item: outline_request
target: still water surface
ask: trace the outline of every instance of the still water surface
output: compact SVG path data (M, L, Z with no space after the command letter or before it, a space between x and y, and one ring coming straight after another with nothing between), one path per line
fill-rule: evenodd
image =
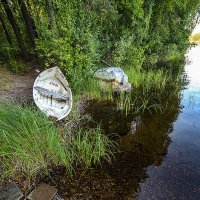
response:
M172 123L173 131L168 135L171 141L167 149L167 154L163 158L163 160L159 166L151 165L146 169L148 177L140 183L140 191L137 196L138 199L185 199L189 200L196 199L200 199L200 48L199 46L190 50L187 56L190 62L185 67L186 72L190 81L189 85L187 87L183 92L183 96L180 103L182 109L179 112L177 118Z
M117 112L112 105L105 103L99 104L99 102L93 103L89 106L87 112L92 115L95 121L101 124L102 129L108 134L115 133L121 136L118 141L121 152L117 155L114 163L110 166L103 166L101 173L105 180L109 177L112 177L112 182L110 190L115 194L113 199L133 199L144 200L148 199L153 200L170 200L174 199L179 200L200 200L200 45L189 51L187 55L188 64L186 64L185 69L189 83L186 88L173 98L165 113L159 113L151 115L137 116L131 115L125 116Z

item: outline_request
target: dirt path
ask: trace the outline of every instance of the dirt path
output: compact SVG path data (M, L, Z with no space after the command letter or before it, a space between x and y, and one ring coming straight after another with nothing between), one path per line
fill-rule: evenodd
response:
M32 101L32 87L37 74L36 72L33 72L26 74L19 75L15 74L0 66L0 102L10 100L24 101L28 101L28 102Z

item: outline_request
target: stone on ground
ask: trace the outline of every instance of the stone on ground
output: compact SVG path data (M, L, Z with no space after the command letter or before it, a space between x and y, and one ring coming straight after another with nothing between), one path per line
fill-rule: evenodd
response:
M44 183L42 183L38 185L39 186L35 188L27 198L31 200L52 200L56 194L57 193L57 189L54 187Z
M53 199L51 200L65 200L57 194L53 197Z
M23 196L22 192L20 190L16 184L14 183L9 183L7 186L1 189L0 190L0 200L20 200Z

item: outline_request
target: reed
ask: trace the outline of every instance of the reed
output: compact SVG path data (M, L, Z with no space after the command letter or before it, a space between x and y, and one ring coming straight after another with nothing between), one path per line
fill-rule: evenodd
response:
M86 98L90 99L101 100L112 100L113 98L113 94L112 83L105 83L98 80L93 77L93 73L91 72L78 71L74 71L74 75L71 81L72 88L76 96L77 95L81 95Z
M148 70L136 69L132 69L128 68L130 69L124 69L129 78L129 80L132 84L134 88L141 88L142 93L146 93L154 91L159 92L166 90L169 85L174 84L173 76L170 70L167 71L167 72L163 70Z
M133 104L132 105L132 100L131 93L120 92L117 97L116 104L117 102L117 109L125 113L126 116L131 109Z
M67 141L71 141L72 151L77 153L76 154L77 159L75 164L83 166L87 169L92 165L93 165L97 164L101 162L101 158L105 159L110 162L113 155L112 153L114 145L113 146L114 143L109 140L107 136L101 133L101 130L99 126L97 128L93 129L87 129L79 128L74 136L72 139Z
M48 174L52 167L56 165L60 165L64 166L69 174L73 174L75 170L76 165L83 165L86 170L93 164L99 163L104 156L106 160L110 160L112 153L111 149L112 143L106 136L102 134L100 128L94 129L83 129L79 128L71 133L72 127L68 126L63 128L55 127L48 119L48 118L35 108L23 106L16 104L0 104L0 168L4 170L1 176L6 176L18 173L22 174L29 178L36 176L38 173L43 174Z
M0 157L5 170L9 173L13 173L15 170L19 171L28 176L31 176L35 174L39 171L47 172L50 161L57 163L61 159L58 157L58 153L56 149L62 150L62 144L58 134L58 129L52 126L52 125L45 116L38 111L34 109L32 109L15 104L0 104L0 144Z
M171 96L175 95L181 90L182 80L182 71L178 72L175 76L172 72L172 70L168 70L154 69L148 70L133 68L125 68L123 69L128 76L129 80L132 84L132 92L130 93L119 92L117 95L113 95L112 83L109 84L95 79L92 75L92 73L90 73L82 79L83 75L79 74L80 78L75 79L77 80L80 79L79 84L77 91L87 98L91 99L100 100L107 100L116 102L117 109L121 111L127 115L131 109L134 113L143 113L146 111L150 112L155 111L159 112L163 110L160 101L160 100L164 94L167 98Z

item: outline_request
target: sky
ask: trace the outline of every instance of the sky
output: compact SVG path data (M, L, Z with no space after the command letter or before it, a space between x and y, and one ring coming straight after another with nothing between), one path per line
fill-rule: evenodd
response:
M200 33L200 24L197 24L195 28L192 33L193 34L195 34Z

